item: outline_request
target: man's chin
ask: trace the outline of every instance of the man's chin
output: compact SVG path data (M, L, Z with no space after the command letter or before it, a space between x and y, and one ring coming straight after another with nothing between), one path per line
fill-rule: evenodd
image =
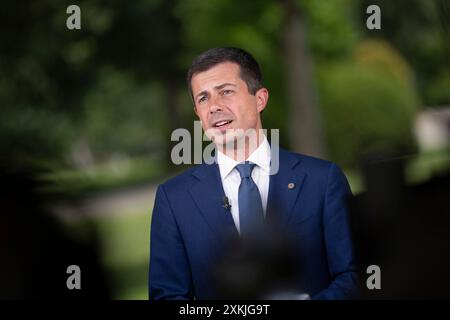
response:
M234 145L236 139L235 135L231 133L221 132L219 133L217 133L212 136L211 139L215 145L216 144L219 147L223 147L227 146Z
M205 131L205 135L215 143L219 143L219 142L223 141L229 137L227 136L231 136L231 130L221 130L217 128L210 128Z

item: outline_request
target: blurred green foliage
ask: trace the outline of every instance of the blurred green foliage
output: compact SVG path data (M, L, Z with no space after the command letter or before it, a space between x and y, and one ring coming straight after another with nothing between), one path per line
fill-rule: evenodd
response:
M402 0L398 1L380 0L359 0L358 5L358 10L361 15L360 19L364 19L365 8L373 3L381 7L382 13L382 29L375 31L365 31L366 35L374 35L384 39L394 46L412 67L417 81L417 90L423 104L427 106L439 106L448 105L450 98L450 92L448 84L448 75L450 68L450 25L450 2L446 0ZM443 84L447 84L446 89Z
M149 153L156 153L164 144L160 133L163 129L161 121L150 121L158 118L161 107L164 103L160 86L156 83L140 84L125 72L120 72L111 68L105 68L100 71L93 87L86 95L83 103L85 118L81 132L89 141L91 147L100 158L116 153L122 153L128 155L137 155Z
M352 0L324 1L317 0L307 1L297 0L298 6L303 8L308 23L309 41L313 55L314 60L318 62L334 59L344 58L350 54L353 48L361 38L364 31L361 27L361 22L358 18L356 7L357 8L358 1Z
M0 18L5 27L0 32L2 47L0 58L0 101L2 109L0 124L0 149L2 158L7 163L44 165L51 170L81 169L112 161L119 157L159 156L163 160L170 147L169 134L175 127L191 128L194 116L185 87L184 74L192 58L201 51L214 46L239 46L251 52L261 62L265 83L271 92L269 106L263 115L265 127L281 129L281 145L289 147L288 113L285 80L286 61L282 46L286 9L285 2L268 0L239 2L222 0L206 1L197 0L177 1L139 0L130 4L125 1L81 1L77 3L82 9L82 30L69 32L65 27L67 1L45 0L37 2L11 2L4 4ZM369 4L367 0L309 1L292 0L305 18L314 67L313 79L324 118L329 154L333 160L353 166L359 152L383 144L387 147L405 146L410 150L411 142L405 133L410 131L411 112L420 105L437 106L448 103L450 79L448 25L450 18L448 2L443 0L425 1L375 1L382 9L382 30L369 31L365 28L366 8ZM379 113L380 120L365 121L357 112ZM352 123L363 138L353 141L346 139L360 136L347 134L356 131L347 123ZM401 109L405 113L395 132L392 128ZM338 143L336 139L348 140L345 148Z
M412 129L413 121L419 102L411 77L411 73L406 64L396 52L386 44L362 43L356 49L355 60L321 66L319 73L325 132L329 149L330 157L337 160L340 164L349 168L357 168L360 158L354 156L366 153L387 152L399 154L407 154L415 151Z
M77 169L67 169L41 174L40 178L43 184L39 191L67 199L76 199L80 197L84 197L92 193L102 191L110 191L128 186L161 179L165 176L167 170L161 159L146 157L125 157L123 158L117 158L108 163L91 166L83 170Z
M110 284L114 292L113 298L118 299L148 299L147 279L148 267L148 256L150 233L149 227L151 216L149 213L149 208L135 209L138 211L111 217L110 213L105 211L105 217L99 217L93 220L99 233L100 245L103 253L102 262L111 280Z

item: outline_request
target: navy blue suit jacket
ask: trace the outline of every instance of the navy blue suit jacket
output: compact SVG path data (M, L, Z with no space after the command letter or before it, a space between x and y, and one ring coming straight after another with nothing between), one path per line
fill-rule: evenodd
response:
M280 225L294 231L294 238L302 244L304 265L302 267L303 279L302 288L314 299L340 299L351 298L357 291L357 276L346 206L346 197L351 194L347 181L341 170L334 163L280 149L278 174L270 176L267 219L276 213ZM149 281L149 299L214 299L216 296L208 276L217 254L223 247L227 235L238 234L231 215L222 205L224 195L218 164L201 164L175 177L158 187L152 216ZM288 183L295 183L295 188L288 188Z

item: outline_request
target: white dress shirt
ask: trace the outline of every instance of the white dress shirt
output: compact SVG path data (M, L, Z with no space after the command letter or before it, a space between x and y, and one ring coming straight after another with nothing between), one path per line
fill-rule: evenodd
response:
M219 166L222 184L225 194L228 198L231 206L231 212L236 228L240 233L238 194L239 187L241 182L241 178L239 173L235 167L239 163L218 150L217 157L217 162ZM270 176L270 163L271 157L270 146L265 135L263 140L256 150L245 160L256 164L252 172L252 178L259 190L261 197L264 216L266 213Z

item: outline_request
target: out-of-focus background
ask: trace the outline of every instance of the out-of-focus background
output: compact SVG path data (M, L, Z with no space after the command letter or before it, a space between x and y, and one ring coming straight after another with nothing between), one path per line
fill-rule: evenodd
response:
M4 2L0 11L0 161L8 179L2 179L2 235L9 239L7 230L15 230L31 236L8 252L5 241L0 249L13 259L9 270L22 270L13 264L25 263L20 250L27 250L40 234L34 218L23 218L14 229L7 229L17 217L4 217L44 211L42 215L56 221L62 237L71 243L79 243L95 248L95 262L112 299L146 299L151 210L157 185L187 167L170 163L171 132L178 127L193 130L194 114L185 83L185 74L193 57L209 48L219 46L238 46L252 53L261 65L265 84L270 92L269 104L263 115L264 127L280 129L280 145L288 149L332 160L343 168L356 195L365 190L361 170L361 160L372 156L405 159L405 179L410 185L421 183L448 170L450 162L450 2L446 0L413 0L391 1L347 0L270 1L190 0L86 1L37 0ZM81 8L81 30L68 30L66 8L73 3ZM381 29L369 30L366 25L368 5L377 4L381 10ZM44 244L57 261L59 253L51 249L56 240L52 238Z

